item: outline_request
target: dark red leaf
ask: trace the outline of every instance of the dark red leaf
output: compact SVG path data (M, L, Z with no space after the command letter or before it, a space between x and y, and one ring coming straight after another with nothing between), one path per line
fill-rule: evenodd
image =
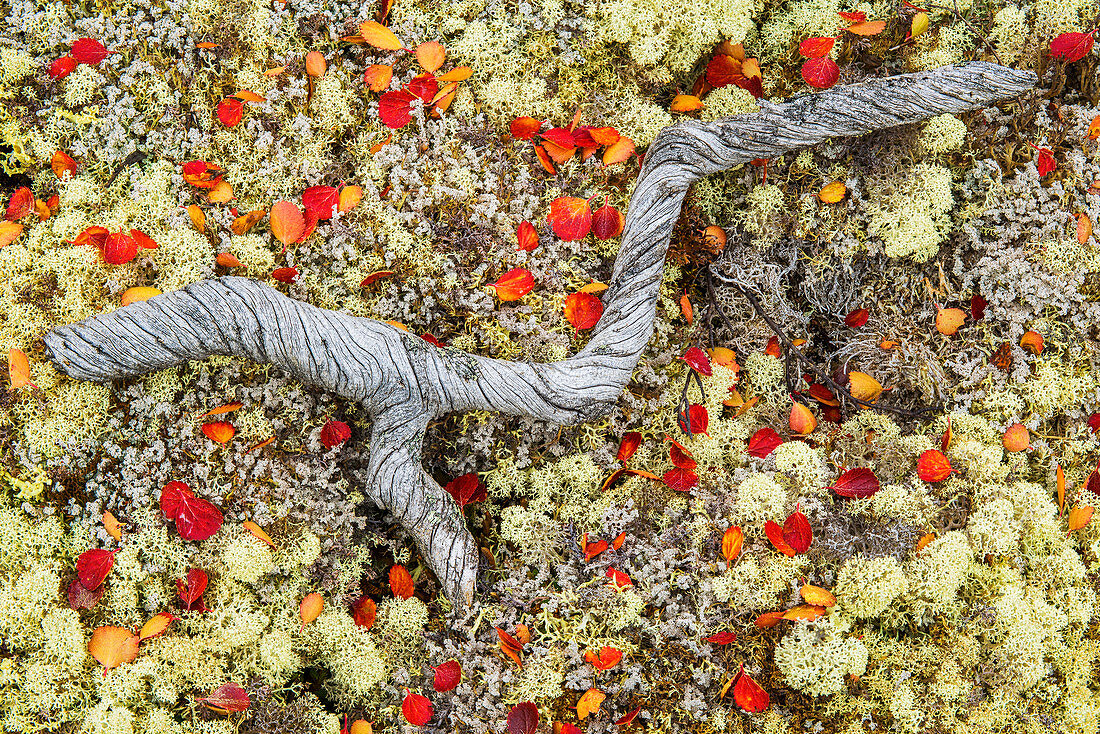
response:
M539 715L537 707L531 702L524 701L518 704L511 709L507 716L507 734L535 734L539 721Z
M334 210L339 204L339 192L335 187L331 186L320 185L307 188L303 192L301 197L303 206L306 212L313 212L319 220L326 220L331 219Z
M688 349L681 358L684 361L694 370L703 375L708 376L712 376L712 369L710 361L705 352L697 346L693 346Z
M632 431L623 435L617 455L617 460L626 463L634 454L640 445L642 438L641 433Z
M1050 51L1052 58L1072 63L1080 60L1090 52L1093 46L1095 29L1086 33L1074 32L1063 33L1051 40Z
M1056 169L1057 164L1053 156L1053 152L1049 149L1044 147L1031 146L1038 152L1037 161L1037 168L1039 176L1043 177Z
M393 129L399 129L411 121L413 105L420 103L419 99L409 92L404 90L386 91L379 99L379 115L385 125Z
M204 499L196 498L187 485L178 481L171 481L162 490L160 501L162 511L167 519L174 521L178 532L186 540L206 540L219 530L223 522L222 513L213 505Z
M690 404L687 416L680 414L678 420L680 429L691 435L700 434L710 435L706 433L709 423L709 416L706 408L699 404Z
M186 580L176 579L176 585L178 594L186 609L192 611L204 611L205 609L202 603L202 596L208 586L208 576L204 570L191 568L188 571Z
M970 309L972 318L975 320L981 320L984 318L985 310L988 304L987 300L980 294L974 294L971 299Z
M858 308L850 312L845 318L845 322L849 327L856 328L864 326L867 322L869 318L869 310L865 308Z
M341 444L350 438L351 432L350 427L344 422L337 420L329 420L321 430L319 439L324 446L329 449Z
M487 489L480 481L477 473L471 472L455 478L446 484L444 488L454 499L462 510L467 504L485 501L487 497Z
M355 604L352 608L352 614L353 620L356 625L370 629L373 625L377 616L377 604L368 596L362 596Z
M224 684L204 698L197 699L197 701L216 711L224 713L239 712L248 709L250 702L248 694L236 683L230 682Z
M803 553L808 550L812 542L812 529L805 515L796 509L786 520L783 527L783 540L797 553Z
M639 713L642 707L638 706L624 715L613 723L617 726L626 726L632 723ZM562 734L566 734L563 727Z
M1090 475L1085 485L1085 491L1089 492L1100 497L1100 466L1090 474Z
M1087 420L1087 424L1091 432L1095 434L1100 428L1100 413L1092 413Z
M106 591L106 587L102 586L95 590L89 590L82 584L78 578L74 578L67 588L67 597L70 608L77 610L93 608L100 600Z
M713 644L722 645L729 644L736 641L737 637L735 633L723 630L703 639Z
M679 468L675 468L666 472L663 476L663 480L667 486L677 491L684 492L689 492L698 482L698 478L696 474L690 470Z
M82 38L72 43L71 57L78 62L95 66L102 61L105 57L111 53L97 40L89 38Z
M549 141L562 148L566 149L575 148L575 145L572 132L564 128L558 127L554 127L540 134L542 139Z
M749 438L746 451L752 456L759 458L766 458L776 448L784 442L780 435L773 429L769 427L764 427L755 432L752 437Z
M276 281L287 283L294 283L300 272L294 267L284 267L282 268L278 268L272 271L271 276Z
M101 549L89 549L80 554L77 560L76 566L78 578L83 586L90 591L96 590L102 583L112 568L116 551Z
M830 487L840 496L856 498L865 498L874 495L880 488L880 481L871 469L864 467L858 467L849 470L840 475L834 484Z
M842 11L837 13L840 17L853 23L864 22L866 19L866 14L861 11Z
M433 710L431 702L425 697L407 690L406 695L402 703L402 712L407 722L416 726L422 726L428 723L432 717Z
M683 469L692 470L697 467L697 463L690 451L674 439L666 434L665 439L671 443L670 450L670 461L675 467Z
M461 664L456 660L450 660L439 665L434 668L434 674L433 687L436 692L445 692L453 690L460 683L462 676Z
M826 56L826 57L808 59L803 65L801 71L802 77L809 85L819 89L827 89L836 84L839 79L839 68L834 60Z
M377 281L384 278L394 275L395 271L382 270L380 271L376 271L370 274L361 281L360 286L361 288L365 288Z
M605 199L605 205L596 210L593 215L592 231L597 238L604 241L617 237L622 233L625 220L623 214L616 208L608 204Z

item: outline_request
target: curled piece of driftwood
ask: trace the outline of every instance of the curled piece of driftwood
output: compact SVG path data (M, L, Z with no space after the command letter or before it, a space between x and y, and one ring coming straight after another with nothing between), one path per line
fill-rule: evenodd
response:
M420 465L425 428L433 417L457 411L486 410L567 424L585 421L606 413L617 401L652 334L665 254L688 187L696 179L760 158L769 158L837 136L850 136L979 107L1026 92L1037 82L1034 74L979 61L930 71L879 79L800 97L781 104L763 103L763 111L708 123L686 122L663 130L649 148L632 197L611 283L604 296L604 312L586 347L569 360L543 364L501 361L433 345L384 323L321 309L290 299L267 285L237 276L208 280L49 332L44 339L54 364L71 377L102 382L140 374L213 355L233 355L276 365L299 380L363 404L372 417L367 495L409 531L455 606L466 610L473 603L478 552L457 505Z

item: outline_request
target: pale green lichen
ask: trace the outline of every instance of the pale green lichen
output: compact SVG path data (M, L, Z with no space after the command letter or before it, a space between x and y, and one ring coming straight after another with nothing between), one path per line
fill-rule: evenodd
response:
M845 675L860 676L866 671L868 660L868 650L862 641L848 635L846 626L835 623L830 618L808 623L797 623L791 631L785 635L775 649L775 663L789 685L809 695L820 696L835 693L845 688Z

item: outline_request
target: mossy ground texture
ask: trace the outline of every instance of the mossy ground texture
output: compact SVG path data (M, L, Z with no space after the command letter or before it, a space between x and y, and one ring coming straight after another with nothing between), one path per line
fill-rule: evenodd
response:
M836 0L396 1L388 25L409 46L439 40L452 64L474 69L441 120L419 116L389 138L362 74L369 64L394 64L394 90L420 71L410 56L339 42L377 11L371 4L232 0L123 0L119 2L0 0L0 196L24 185L59 208L0 251L0 348L26 351L36 387L0 392L0 729L9 733L339 733L343 715L372 721L377 732L406 731L400 707L407 688L433 700L432 732L502 732L511 706L532 700L543 717L600 733L640 706L633 728L651 732L900 734L1027 731L1090 734L1100 731L1100 522L1067 534L1066 510L1100 502L1085 486L1100 450L1086 419L1100 410L1100 249L1095 238L1077 238L1078 216L1100 219L1100 146L1087 135L1100 101L1095 54L1065 68L1042 56L1055 33L1090 30L1096 0L958 0L958 14L932 8L930 31L903 44L912 12L889 3ZM405 537L359 494L369 427L358 409L300 385L271 367L218 357L107 386L71 381L48 364L40 337L52 327L112 310L132 285L170 291L225 272L214 255L232 252L244 273L318 306L407 325L459 348L506 359L561 360L584 342L561 315L564 295L610 276L618 240L562 242L543 221L550 201L567 194L627 205L638 165L571 160L550 177L507 124L521 114L566 126L579 106L584 124L614 126L644 151L723 40L741 44L761 62L766 97L803 93L797 42L837 30L839 10L888 20L883 35L837 46L842 83L979 58L1034 69L1042 81L1037 93L997 107L827 144L768 162L709 177L691 188L666 268L653 342L614 412L600 423L565 428L487 414L454 415L430 428L426 464L441 482L477 470L489 497L465 512L483 556L474 615L458 622ZM784 362L763 352L772 333L737 290L718 288L733 331L708 318L695 275L704 265L755 290L765 310L823 366L864 371L892 389L879 400L907 408L943 406L919 420L897 420L877 411L848 411L805 436L760 459L746 453L746 440L766 425L790 439ZM298 197L308 185L362 185L363 201L285 252L262 223L246 235L231 234L232 215ZM741 370L718 365L691 398L709 408L709 435L683 436L675 418L689 345L732 347ZM680 438L698 460L699 484L687 495L637 475L602 489L625 431L644 436L629 465L659 475L672 468L664 435ZM159 490L179 479L225 512L223 529L205 542L184 542L158 509ZM136 627L165 610L181 617L129 662L104 673L86 649L93 628ZM117 267L70 240L89 225L142 229L160 245ZM100 603L74 611L64 593L86 548L119 548ZM798 605L804 582L832 590L838 601L823 618L757 629L757 615ZM181 163L199 158L221 164L237 199L214 206L182 179ZM808 516L815 538L807 554L780 555L762 533L797 507ZM79 37L94 37L115 53L56 81L46 71ZM741 666L772 696L764 713L745 714L722 689ZM917 477L917 459L951 427L951 478L932 485ZM849 467L873 468L883 488L870 499L844 500L827 488ZM974 293L988 301L984 316L948 338L933 328L937 305L967 308ZM500 304L485 286L513 266L530 269L538 286L522 300ZM231 680L250 693L250 709L225 717L193 702ZM237 400L235 439L221 446L203 435L201 413ZM175 584L193 567L209 572L205 612L182 610ZM264 96L233 129L217 122L217 102L242 88ZM704 120L752 111L756 103L733 87L705 98ZM502 654L495 630L530 627L522 669ZM455 658L465 673L454 692L434 693L431 668ZM393 599L385 573L396 562L414 572L416 597ZM332 417L353 425L352 440L329 451L318 436ZM1030 450L1006 454L1000 437L1016 421L1031 430ZM376 623L356 627L348 608L365 593L379 603ZM622 663L598 672L583 655L607 644L624 651ZM575 703L592 686L608 694L600 712L578 722ZM727 526L744 528L745 548L731 564L718 551ZM715 259L700 246L699 229L724 227L729 244ZM297 605L311 591L324 595L325 612L303 627ZM515 229L524 219L537 223L539 248L515 252ZM586 562L579 544L623 534L623 544ZM49 160L62 149L80 164L76 176L58 181ZM326 56L328 72L309 84L302 59L312 49ZM1030 143L1053 149L1059 167L1041 179ZM844 201L826 205L815 194L833 180L846 184ZM605 584L609 567L628 574L634 586L620 591ZM1017 346L1028 329L1045 337L1041 355ZM865 327L847 328L843 316L861 306L872 313ZM121 543L102 527L105 510L124 523ZM207 233L196 232L184 207L201 204ZM688 289L698 318L688 325L678 303ZM300 270L292 285L270 280L276 267ZM723 406L734 388L753 405L744 411ZM275 540L272 549L246 530L253 520ZM1055 492L1057 466L1066 472L1065 510ZM397 273L364 289L359 282L378 269ZM703 639L726 629L738 638L724 646Z

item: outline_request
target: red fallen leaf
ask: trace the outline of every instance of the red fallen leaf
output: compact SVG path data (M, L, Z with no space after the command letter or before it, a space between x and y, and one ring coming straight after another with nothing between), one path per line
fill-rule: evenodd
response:
M369 630L373 625L376 619L377 613L377 605L369 596L363 596L352 606L352 615L354 623L358 626L364 627Z
M1090 474L1085 486L1085 490L1093 494L1100 496L1100 466Z
M105 245L107 237L109 233L107 229L103 227L94 225L88 227L79 234L71 243L79 246L93 246L97 248L101 248Z
M321 185L307 188L302 193L302 204L307 213L313 211L319 220L326 220L331 219L334 208L338 207L339 199L339 193L336 187Z
M691 404L685 417L682 412L678 418L679 426L684 432L690 435L701 434L709 435L707 431L709 420L707 409L703 406L699 404Z
M174 521L178 532L186 540L206 540L219 530L223 522L222 514L212 503L200 498L196 498L186 483L171 480L163 489L160 499L160 506L166 518Z
M518 666L522 668L522 660L521 655L525 642L520 641L499 627L494 627L498 635L502 652L515 662Z
M212 188L221 181L223 174L219 165L200 160L186 161L182 166L182 174L186 182L200 188Z
M453 690L460 683L462 675L461 664L456 660L450 660L439 665L434 668L434 674L433 687L436 692L445 692Z
M705 352L697 346L693 346L688 349L680 359L686 362L692 369L701 374L707 376L712 376L712 370L710 361Z
M368 275L360 284L360 288L365 288L378 280L394 275L394 271L383 270L381 271L376 271Z
M430 103L439 91L439 86L438 81L434 75L430 73L423 73L413 78L408 84L407 88L410 93L425 103Z
M5 218L8 221L16 221L30 214L34 208L34 197L30 188L24 186L17 189L13 192L6 207Z
M1037 151L1037 168L1039 176L1043 177L1056 169L1057 164L1053 156L1053 152L1049 149L1044 147L1039 147L1029 142L1028 144Z
M985 310L988 304L987 300L980 294L976 294L972 296L970 306L971 315L974 320L980 320L984 318Z
M740 61L732 56L725 54L719 53L714 55L709 62L705 73L706 81L714 88L719 88L734 84L739 80L744 78L742 71L742 65Z
M749 438L746 450L749 455L759 458L766 458L776 448L784 442L780 435L773 429L769 427L763 427L757 431Z
M398 129L411 122L413 106L419 102L418 98L406 90L395 90L383 93L379 99L379 115L384 124L393 129Z
M622 233L625 221L623 214L616 208L608 204L605 196L605 205L596 210L593 216L592 231L598 239L605 241L618 236Z
M634 454L640 445L642 438L640 432L631 431L623 435L616 458L621 462L626 463Z
M443 487L454 499L459 506L461 511L467 504L485 501L487 497L487 489L480 481L477 472L471 472L454 478Z
M81 38L73 42L71 50L71 55L77 62L92 65L96 65L102 61L105 57L111 53L97 40L90 38Z
M539 242L538 234L533 225L528 221L522 221L517 229L517 240L518 244L517 251L532 251L538 246Z
M809 58L817 58L827 56L831 51L835 43L836 38L830 37L813 37L802 41L799 46L799 53L803 56Z
M1100 428L1100 413L1092 413L1087 420L1087 424L1091 432L1095 434Z
M866 14L862 11L841 11L837 13L841 18L850 22L851 23L866 22Z
M296 267L285 267L281 268L278 268L272 271L271 276L274 280L285 283L294 283L299 275L299 272Z
M676 467L682 469L692 470L697 467L697 463L690 451L666 434L665 439L671 443L670 450L670 461Z
M592 211L587 201L577 197L560 197L551 203L550 212L547 219L556 235L564 241L574 241L582 239L590 232L592 223Z
M852 328L858 328L864 326L867 322L869 318L869 310L865 308L859 308L851 311L845 318L845 324Z
M192 568L188 570L186 580L176 579L177 592L186 610L193 611L205 611L205 606L202 602L202 596L208 586L208 576L204 570Z
M80 554L76 563L77 576L83 586L88 590L93 591L100 587L107 575L113 567L114 557L117 550L112 551L103 549L89 549Z
M814 383L809 386L807 391L812 398L821 404L832 407L837 407L841 404L836 398L833 392L827 387L820 383Z
M585 652L585 660L598 670L605 671L613 667L619 663L623 655L622 651L614 647L605 645L599 651L589 650Z
M542 123L534 118L526 116L522 116L514 119L510 125L510 132L513 137L523 140L530 140L538 133L541 127Z
M84 609L91 609L98 603L106 591L106 587L101 586L95 590L90 590L82 584L78 578L74 578L69 585L67 589L67 598L70 608L77 610Z
M243 114L243 102L237 98L231 97L227 97L218 104L216 112L218 119L227 127L231 128L237 125L242 120Z
M828 56L819 58L811 58L804 63L801 70L802 77L809 85L818 89L827 89L836 84L839 79L839 66Z
M760 629L764 629L774 627L784 618L785 612L781 610L779 611L767 612L758 616L754 622L755 626Z
M788 544L784 537L784 532L783 528L773 521L769 520L765 524L765 534L772 543L775 548L785 555L792 556L796 555L796 551Z
M495 282L489 285L496 289L497 297L502 301L512 301L517 300L531 291L534 286L534 279L532 274L524 268L515 268L505 273Z
M767 343L764 353L777 359L781 357L781 348L777 337L772 336Z
M563 308L565 317L574 327L577 333L583 329L589 329L597 324L603 312L603 305L598 297L590 293L579 292L570 294L565 298Z
M204 698L195 699L200 703L217 712L226 713L243 711L249 708L250 702L248 694L236 683L228 682L221 686Z
M663 476L663 480L665 484L674 490L682 492L688 492L698 484L698 478L696 474L690 470L677 467L666 472Z
M403 565L396 564L389 570L389 581L391 590L395 597L403 599L408 599L412 597L415 592L415 588L413 580L409 572Z
M633 587L632 579L625 573L616 569L608 567L604 577L611 579L611 584L620 590L623 589Z
M619 550L624 542L626 537L626 531L621 531L619 535L612 541L611 545L614 550Z
M321 430L319 438L321 442L327 449L331 449L336 446L341 444L349 438L351 434L350 427L344 422L337 420L329 420Z
M586 562L590 562L595 557L610 548L609 543L605 540L602 539L597 541L585 543L583 550L584 557Z
M1052 58L1072 63L1080 60L1090 52L1093 46L1095 30L1091 30L1087 33L1074 32L1062 33L1052 40L1050 46L1050 53Z
M613 723L617 726L626 726L632 723L639 713L640 713L641 707L639 706L624 715ZM563 728L562 734L566 734Z
M130 231L130 235L139 246L144 249L157 249L158 245L151 237L139 229L131 228Z
M807 551L812 543L812 529L806 517L800 510L796 509L786 520L783 527L783 539L797 553L803 553Z
M407 722L415 726L422 726L428 723L432 719L433 710L431 702L425 697L419 694L408 691L402 703L402 713Z
M532 702L526 701L515 705L507 714L506 727L508 734L535 734L539 721L539 715L537 707Z
M217 422L206 423L201 426L202 432L210 439L219 443L227 443L235 434L235 429L230 423L223 421L215 421Z
M840 475L834 484L827 488L833 490L840 496L856 498L865 498L874 495L880 488L880 481L871 469L864 467L858 467L849 470Z
M302 243L314 232L319 221L315 211L306 211L303 216L304 224L302 234L293 242L298 243ZM282 251L285 252L286 248L285 245Z
M737 637L735 633L724 630L705 638L705 641L718 645L725 645L736 641Z
M591 134L592 126L583 125L576 128L571 132L571 136L573 145L580 148L589 148L594 149L600 145Z
M770 705L770 698L767 692L746 673L742 664L739 672L739 676L734 688L734 701L745 711L751 713L758 713L763 711Z
M55 60L51 65L49 69L49 74L51 78L56 80L64 78L75 69L77 65L77 61L70 56L64 56Z
M131 236L122 232L112 232L107 235L102 250L104 261L109 264L116 265L128 263L136 257L138 250L138 244Z
M954 471L948 459L941 451L933 449L924 452L919 456L917 469L920 479L930 483L935 483L943 481Z
M51 158L51 168L59 180L64 179L66 171L70 177L75 176L78 166L74 159L63 151L57 150ZM54 205L48 203L49 208L53 209Z

